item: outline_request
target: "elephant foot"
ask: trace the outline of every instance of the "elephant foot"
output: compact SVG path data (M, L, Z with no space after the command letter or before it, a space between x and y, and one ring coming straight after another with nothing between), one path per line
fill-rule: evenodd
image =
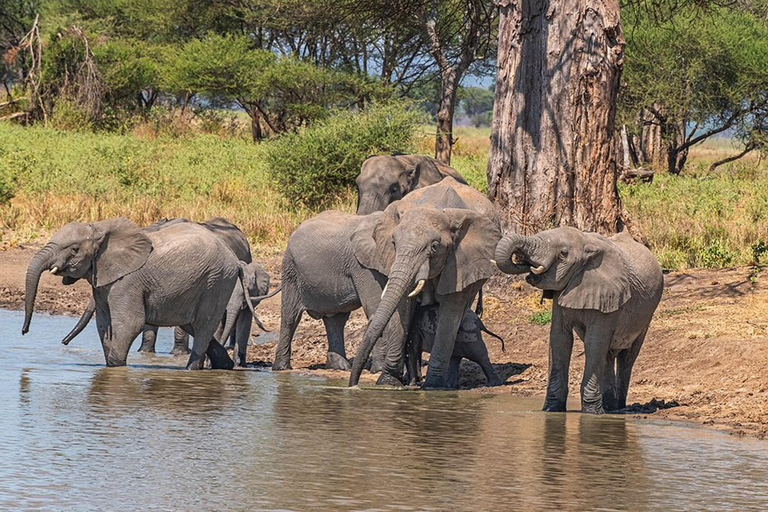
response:
M155 347L153 346L147 346L143 345L139 347L138 352L145 353L155 353Z
M190 351L188 347L178 346L174 346L170 353L172 355L186 355L190 353ZM151 351L154 352L154 350Z
M213 341L210 344L206 353L210 361L211 369L221 369L230 370L234 368L235 364L232 360L224 347L217 342Z
M495 387L499 386L503 384L502 380L497 376L493 376L487 379L488 382L487 385L489 387Z
M453 386L448 382L444 378L440 377L431 376L428 374L421 389L430 390L435 390L458 389L458 382Z
M378 385L384 385L396 387L403 387L402 381L397 377L393 375L386 372L382 372L376 383Z
M379 373L384 371L384 366L383 362L375 359L371 359L370 362L370 366L369 371L374 374Z
M542 410L546 412L566 412L566 403L564 402L551 401L547 401L544 406Z
M195 371L203 369L205 364L205 357L199 358L195 358L193 354L191 354L187 364L186 369Z
M106 366L109 367L121 367L126 366L126 360L111 359L107 359L109 360L106 360Z
M602 405L588 404L583 404L581 412L587 414L596 414L598 415L605 414L605 411Z
M281 371L290 370L293 368L292 367L289 361L280 361L276 360L273 362L272 369L274 371Z
M328 352L327 354L326 369L338 370L347 371L351 370L351 366L348 360L344 357L339 354L332 352Z

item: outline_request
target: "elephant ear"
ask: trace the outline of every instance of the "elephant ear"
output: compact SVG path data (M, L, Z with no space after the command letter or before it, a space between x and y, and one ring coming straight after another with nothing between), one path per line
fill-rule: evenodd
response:
M459 292L477 281L490 278L495 273L495 268L492 262L496 246L501 238L501 230L497 223L485 216L472 210L447 208L442 210L451 220L451 229L454 240L454 249L448 255L437 285L436 292L441 295Z
M107 285L142 267L146 262L152 250L152 243L148 236L137 226L132 222L122 217L120 218L97 222L92 225L94 230L94 239L98 246L93 265L93 286L98 287Z
M259 296L268 294L269 290L270 282L270 278L268 273L261 267L257 265L255 271L255 284Z
M558 304L562 307L573 309L590 309L608 313L616 311L631 298L631 288L630 283L631 271L623 252L612 243L599 235L584 235L590 238L584 249L587 260L583 270L573 276L558 298Z
M463 176L454 168L435 159L430 158L433 164L442 177L443 178L450 177L461 183L466 185L468 183Z
M395 257L395 251L393 239L393 234L399 220L398 205L399 201L391 204L382 212L376 212L366 216L350 237L355 257L362 266L377 271L387 276Z

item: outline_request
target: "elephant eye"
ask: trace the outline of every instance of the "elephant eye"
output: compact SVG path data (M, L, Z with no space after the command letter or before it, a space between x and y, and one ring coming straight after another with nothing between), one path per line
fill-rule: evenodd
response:
M560 252L561 259L562 258L566 258L568 255L569 254L567 249L562 249Z
M79 247L77 246L72 246L70 250L73 255L78 253Z
M438 251L439 247L439 243L438 241L434 241L430 244L429 251L430 254L434 254Z

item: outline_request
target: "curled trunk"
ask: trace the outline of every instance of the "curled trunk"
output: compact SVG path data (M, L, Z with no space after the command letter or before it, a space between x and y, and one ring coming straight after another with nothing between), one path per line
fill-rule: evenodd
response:
M55 255L54 248L51 244L47 244L33 258L28 267L26 275L25 292L25 318L22 330L22 335L28 332L34 307L40 277L43 272L51 267Z
M86 309L81 316L76 325L62 340L62 344L67 345L77 336L81 333L90 321L95 311L95 301L92 296Z
M516 264L512 262L512 257L515 252L524 250L528 241L528 237L516 234L510 234L502 238L497 245L494 256L497 267L503 272L507 274L521 274L529 272L531 266L527 264Z

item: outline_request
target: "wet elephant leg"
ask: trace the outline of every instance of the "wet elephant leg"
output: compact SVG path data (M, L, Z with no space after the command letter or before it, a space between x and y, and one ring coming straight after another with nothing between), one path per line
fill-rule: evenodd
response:
M616 379L615 367L616 363L616 354L609 350L606 359L606 363L603 380L603 389L602 393L603 399L603 407L605 411L612 411L617 410Z
M142 341L140 346L138 350L140 352L153 353L155 352L158 327L156 326L145 325L142 332Z
M603 402L603 385L608 357L609 348L614 332L613 328L598 322L592 322L587 328L584 344L585 350L585 367L581 385L581 399L582 413L603 414L605 410Z
M476 341L464 344L466 347L463 356L470 360L479 364L487 380L488 386L496 386L501 384L501 380L492 365L488 353L487 348L482 338L481 332L478 329L474 336Z
M176 355L184 355L189 354L189 335L180 327L174 327L174 346L172 350L171 349L171 354Z
M633 367L642 346L647 333L647 328L633 343L630 348L620 353L617 362L616 394L617 398L617 408L622 409L626 407L626 402L631 375Z
M253 316L249 310L242 310L239 314L236 322L234 335L235 339L233 354L235 361L238 366L246 366L247 347L250 339Z
M223 369L230 370L234 368L235 364L229 356L227 349L214 339L213 338L210 342L206 351L206 355L210 361L212 369Z
M343 313L322 318L325 326L328 340L328 348L326 364L326 369L343 370L350 370L351 366L347 358L344 343L344 328L351 313Z
M447 389L459 389L460 373L460 366L462 357L455 356L450 359L448 376L447 381Z
M543 410L551 412L565 412L568 393L569 368L573 346L573 332L571 326L565 324L560 308L553 307L549 344L549 372L546 396Z
M423 388L449 388L448 382L450 362L454 349L456 337L464 316L482 283L476 283L463 291L445 296L440 304L438 312L438 321L425 382Z
M143 305L139 298L127 295L117 298L109 303L109 313L105 313L104 308L100 308L97 302L97 326L101 340L107 366L111 367L120 366L125 366L128 353L131 345L144 327L145 317Z
M294 335L304 309L297 289L294 283L286 283L284 280L284 287L282 291L281 304L281 322L279 338L275 353L272 369L276 371L291 369L291 346Z

